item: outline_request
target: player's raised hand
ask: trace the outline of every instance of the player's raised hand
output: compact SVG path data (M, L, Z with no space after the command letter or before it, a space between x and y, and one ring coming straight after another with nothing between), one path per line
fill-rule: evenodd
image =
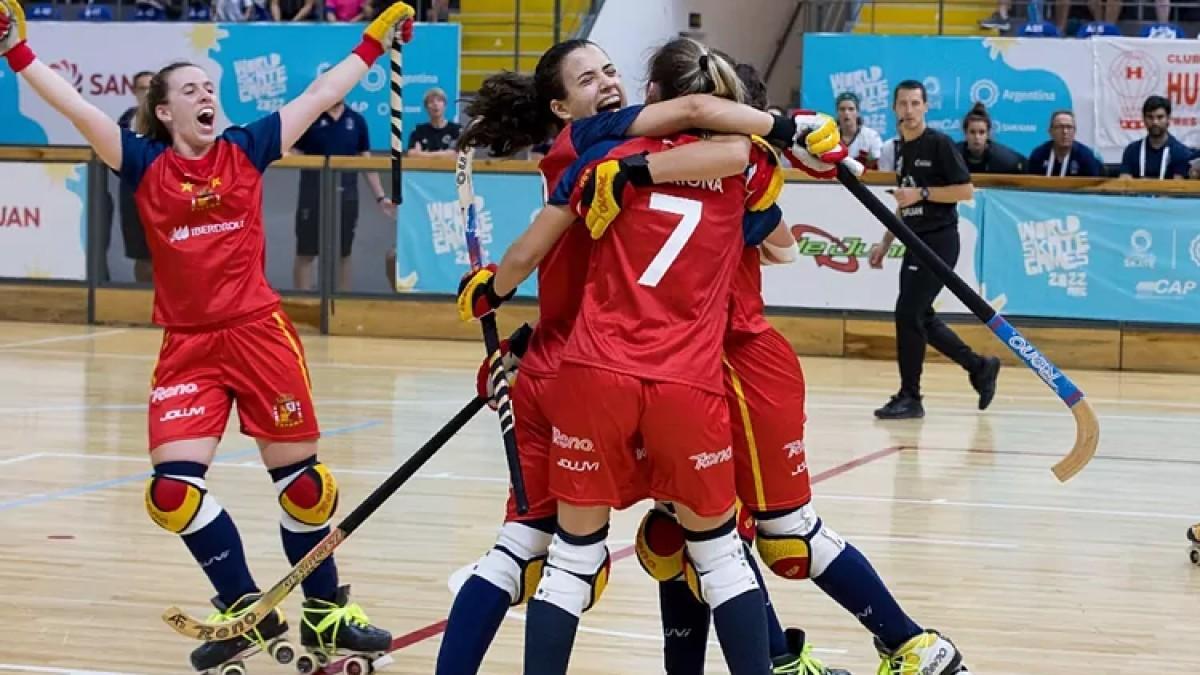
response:
M520 326L511 336L500 343L499 354L503 364L504 371L510 387L515 383L520 361L528 347L529 340L532 334L532 328L526 323ZM485 357L477 373L477 395L486 401L491 409L496 409L495 395L490 376L490 357Z
M27 28L23 9L17 0L0 0L0 55L6 55L18 45L26 40Z
M817 157L829 152L834 151L841 142L840 131L836 122L833 118L822 113L802 113L795 116L796 129L795 144L797 150L802 149Z
M375 19L368 25L364 32L364 37L372 39L379 43L382 47L386 48L392 45L398 34L401 42L408 43L412 38L415 10L408 4L404 2L395 2L389 6Z
M495 264L491 264L465 274L460 281L457 300L457 305L460 317L464 321L481 318L493 312L502 304L513 297L515 289L505 296L498 296L494 289Z

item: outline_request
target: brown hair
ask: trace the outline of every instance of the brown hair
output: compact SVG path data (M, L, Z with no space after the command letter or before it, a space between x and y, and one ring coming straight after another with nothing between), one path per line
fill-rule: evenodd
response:
M151 77L150 87L143 102L135 114L135 131L154 140L170 145L173 139L165 124L158 118L155 112L157 106L166 102L168 87L167 79L174 71L187 67L197 67L192 62L178 61L170 64L160 70Z
M987 128L990 134L992 127L992 122L985 105L981 102L976 102L971 109L963 119L962 124L963 131L966 132L972 122L983 122Z
M461 135L458 144L461 149L471 146L488 147L494 156L505 156L544 141L558 133L565 123L551 111L551 101L565 99L567 94L562 75L562 63L568 55L575 51L595 44L585 39L572 39L554 45L541 56L532 76L505 71L484 80L475 99L466 107L465 113L474 120Z
M651 58L648 70L648 80L658 86L661 100L668 100L690 94L710 94L740 102L746 102L746 91L732 63L724 56L689 38L677 38L664 45Z

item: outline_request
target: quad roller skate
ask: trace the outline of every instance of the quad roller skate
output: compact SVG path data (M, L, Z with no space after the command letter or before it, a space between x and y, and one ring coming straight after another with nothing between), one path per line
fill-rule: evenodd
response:
M341 586L333 602L312 598L306 599L303 604L300 632L300 641L306 652L296 659L296 670L303 675L314 673L342 654L348 656L343 668L346 675L367 675L392 662L388 654L392 638L389 632L370 625L368 618L359 605L349 601L349 586Z
M225 640L206 642L193 651L190 658L193 668L202 675L247 675L245 660L264 650L278 663L287 665L296 657L296 650L286 637L288 626L281 612L275 608L252 630L244 635ZM209 622L224 621L240 616L261 594L245 595L231 606L227 606L216 597L211 601L218 610L209 617Z
M773 668L772 675L851 675L849 671L826 667L822 662L811 656L812 646L807 643L805 634L802 630L795 628L788 628L785 633L789 654L775 657L772 662Z
M1200 566L1200 522L1190 528L1187 533L1187 537L1191 544L1191 549L1189 552L1190 561L1194 564Z
M912 638L894 652L890 651L876 638L875 645L882 661L878 671L878 675L908 675L914 673L925 675L971 675L964 662L962 655L954 644L935 630L928 630Z

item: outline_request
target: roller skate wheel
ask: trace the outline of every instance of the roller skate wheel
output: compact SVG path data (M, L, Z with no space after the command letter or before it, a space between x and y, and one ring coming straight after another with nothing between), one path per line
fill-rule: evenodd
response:
M344 672L348 675L367 675L372 672L370 663L366 658L359 656L349 657L344 666Z
M313 656L309 654L302 654L296 660L296 671L302 675L308 675L315 672L319 666Z
M287 640L277 640L269 645L268 651L271 656L277 663L285 665L290 663L294 660L296 655L294 647Z
M1196 565L1200 565L1200 549L1194 549L1190 551L1189 557L1192 563Z
M219 671L219 675L246 675L246 670L244 666L241 662L232 662L234 663L227 664L221 667Z

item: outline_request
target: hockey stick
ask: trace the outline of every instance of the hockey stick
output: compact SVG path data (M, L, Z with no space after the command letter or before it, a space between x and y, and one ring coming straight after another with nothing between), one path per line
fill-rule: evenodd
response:
M517 513L522 515L528 512L528 503L522 470L518 458L514 427L514 418L508 383L504 370L494 312L490 313L480 319L486 352L490 361L490 380L497 407L507 462ZM477 218L473 185L473 147L460 147L457 156L455 177L459 204L462 211L465 225L464 233L472 272L483 266L482 254L477 231Z
M477 395L395 471L300 560L289 573L274 585L237 618L213 623L197 620L173 605L162 614L163 621L181 635L202 641L223 640L239 636L251 630L287 597L294 588L323 562L333 554L334 550L420 469L431 458L487 403Z
M864 185L845 165L838 164L837 178L879 221L908 247L951 291L981 321L1015 354L1047 384L1072 412L1076 425L1076 441L1070 452L1051 469L1060 482L1065 482L1084 468L1094 455L1099 441L1099 426L1097 417L1080 389L1013 326L976 293L939 257Z
M390 82L391 144L391 166L392 202L397 206L402 205L402 161L404 152L403 141L403 43L398 35L393 42L390 54L391 77Z

